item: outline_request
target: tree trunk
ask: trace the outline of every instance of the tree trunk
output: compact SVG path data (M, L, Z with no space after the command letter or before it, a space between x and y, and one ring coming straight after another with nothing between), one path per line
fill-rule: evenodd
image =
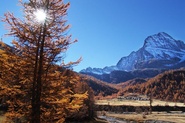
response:
M41 38L42 28L41 28L39 37L37 42L37 46L35 58L34 70L34 74L32 86L32 97L31 104L32 108L31 117L31 123L35 123L36 121L35 122L36 118L36 113L35 115L36 109L36 88L37 80L38 66L38 59L39 61L38 57L39 53L40 43Z

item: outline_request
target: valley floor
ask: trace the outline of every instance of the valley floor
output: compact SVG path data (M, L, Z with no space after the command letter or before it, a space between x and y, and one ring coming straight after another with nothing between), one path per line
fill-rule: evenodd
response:
M120 100L115 98L115 99L100 100L96 100L96 104L99 105L109 105L116 106L120 105L133 106L149 106L150 102L149 104L149 101L145 101L133 100ZM174 102L169 102L157 100L153 100L152 106L164 106L168 105L169 106L176 106L185 107L185 104L184 103Z
M104 119L107 119L109 123L127 123L132 121L133 123L137 122L135 123L155 123L153 122L158 123L185 123L185 113L179 112L165 113L167 112L155 112L151 113L153 114L145 115L145 117L143 117L143 114L131 113L124 113L120 114L111 112L98 112L98 116Z
M157 100L153 100L152 106L157 107L161 107L159 110L159 111L152 112L152 114L146 114L148 115L143 114L143 111L140 111L136 113L134 112L124 112L124 108L122 107L128 106L128 108L131 107L136 107L134 108L141 107L149 107L149 101L130 100L125 100L115 99L117 98L113 99L97 100L96 99L96 104L100 109L97 114L99 117L104 119L108 121L108 123L130 123L128 122L132 121L132 123L175 123L185 123L185 112L183 112L185 107L185 104L183 103L169 102ZM175 107L178 106L182 108L182 110L172 111L173 107ZM168 111L162 111L165 109L161 109L161 108L165 108L164 107L170 110ZM121 111L120 109L121 107L122 109ZM102 108L99 107L104 107Z

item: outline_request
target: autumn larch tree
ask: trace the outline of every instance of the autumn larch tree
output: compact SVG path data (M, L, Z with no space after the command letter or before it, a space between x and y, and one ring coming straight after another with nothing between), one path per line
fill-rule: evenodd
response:
M56 77L52 77L52 72L55 72L55 64L63 59L63 54L67 50L69 45L77 41L71 41L71 35L66 35L66 31L68 30L70 26L66 24L65 16L67 15L67 11L69 7L69 3L64 4L63 0L29 0L29 2L25 3L20 0L20 5L23 5L24 19L20 19L15 17L12 13L6 13L3 21L6 22L10 33L8 34L15 37L14 41L12 42L16 50L16 54L20 56L22 61L23 61L25 65L19 64L23 71L25 70L24 75L28 77L24 83L28 83L31 93L31 112L30 123L41 123L41 108L44 100L41 98L45 95L44 89L45 91L44 85L51 81ZM67 65L75 64L81 60L77 60L77 62L73 62ZM28 93L30 93L28 88ZM20 88L22 87L17 87Z
M12 120L18 122L18 119L22 117L23 115L25 116L28 114L30 105L30 94L28 90L29 87L30 89L29 78L27 75L28 71L27 70L22 68L24 65L24 67L28 67L25 61L21 60L21 57L20 57L16 55L12 52L11 48L4 45L3 48L4 49L0 51L0 74L1 72L0 79L0 97L1 103L2 105L7 107L8 106L9 111L12 112L14 111L14 113L8 113L5 115L12 117Z
M50 70L47 78L43 84L43 88L41 100L41 122L57 122L61 123L66 120L81 120L93 117L93 96L92 89L89 88L86 83L84 83L81 79L78 74L77 74L72 71L64 69L57 65L53 65ZM5 114L14 122L27 122L31 120L29 117L30 111L30 105L31 107L30 100L31 96L29 91L31 88L30 81L27 69L21 69L27 63L23 61L21 57L17 56L14 52L7 52L10 48L3 49L5 50L0 50L0 99L2 104L8 105L8 112ZM54 71L56 72L51 72Z

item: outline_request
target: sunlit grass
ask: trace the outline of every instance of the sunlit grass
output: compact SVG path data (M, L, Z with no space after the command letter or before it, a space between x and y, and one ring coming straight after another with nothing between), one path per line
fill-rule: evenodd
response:
M149 101L145 101L133 100L125 100L111 99L112 100L108 99L106 100L96 100L96 104L99 105L121 105L136 106L148 106L150 105ZM165 105L172 106L178 106L185 107L184 103L176 102L178 103L174 102L169 102L157 100L153 100L153 101L152 105L155 106L167 106Z

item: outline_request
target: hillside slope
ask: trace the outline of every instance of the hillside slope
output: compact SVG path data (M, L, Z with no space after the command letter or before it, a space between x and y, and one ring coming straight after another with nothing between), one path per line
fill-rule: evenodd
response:
M105 82L99 80L93 77L86 75L80 74L80 76L82 80L83 81L89 85L92 89L94 91L94 95L96 96L101 94L101 96L106 96L111 95L118 92L119 90L112 86L112 85Z
M132 93L137 93L149 95L152 94L153 98L169 101L177 101L184 102L185 100L185 69L180 69L176 70L173 70L167 71L158 75L157 76L150 79L147 82L140 84L133 85L125 87L121 93L121 94Z

